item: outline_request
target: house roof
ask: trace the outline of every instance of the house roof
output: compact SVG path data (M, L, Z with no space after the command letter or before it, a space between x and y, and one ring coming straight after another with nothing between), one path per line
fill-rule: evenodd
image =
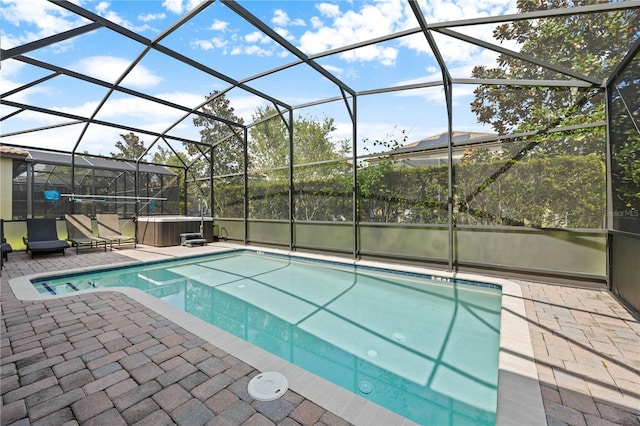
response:
M72 155L69 153L55 152L30 148L19 148L8 146L0 146L0 155L9 157L23 159L30 162L37 163L50 164L70 167L72 163ZM74 162L76 167L85 168L91 168L116 171L123 171L136 172L136 162L126 160L94 157L76 154ZM164 175L175 175L175 173L163 166L144 163L139 163L139 169L141 172L161 174Z
M400 148L388 152L385 154L400 154L409 152L422 151L444 148L448 147L449 136L447 131L444 133L433 135L405 145ZM465 145L472 141L481 142L477 139L493 138L497 135L493 133L453 131L452 133L453 141L453 146Z

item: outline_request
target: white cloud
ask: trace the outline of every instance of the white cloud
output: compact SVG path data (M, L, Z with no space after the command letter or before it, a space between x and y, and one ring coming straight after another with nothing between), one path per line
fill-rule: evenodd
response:
M219 31L224 31L228 28L229 24L228 22L222 21L215 19L214 21L209 28L209 29Z
M217 37L213 37L209 39L197 39L190 42L190 47L197 49L201 49L205 51L216 49L224 49L223 53L228 54L229 53L227 49L231 43L232 44L243 42L236 33L231 33L230 35ZM217 19L215 19L207 29L224 33L229 30L230 23L228 21L224 21ZM248 35L249 38L259 39L259 37L255 35ZM260 34L258 31L252 34ZM234 50L237 49L233 47L230 49Z
M273 41L260 31L254 31L244 35L233 32L227 36L208 39L200 39L190 42L191 47L204 50L223 49L223 54L256 56L265 57L274 55L274 51L267 48L258 46L259 44L266 45ZM223 21L215 20L209 29L225 32L229 29L229 23Z
M443 85L437 85L423 88L401 91L393 93L395 97L408 97L406 98L417 97L422 98L427 101L430 105L437 105L442 106L446 105ZM421 83L442 82L442 74L438 69L436 72L417 78L401 81L396 84L396 86L412 85ZM459 94L462 92L454 91L453 95Z
M347 139L351 140L353 137L353 123L346 121L338 121L333 123L336 130L330 135L336 140L340 140Z
M176 14L182 14L189 11L203 1L201 0L163 0L162 6L166 8L169 11Z
M316 7L321 14L322 15L331 18L335 18L339 17L341 13L340 10L339 6L337 4L321 3L317 5L316 6Z
M343 11L338 4L321 3L315 6L320 15L310 18L311 28L300 36L299 43L302 50L307 53L316 53L329 50L391 34L405 29L418 27L417 20L407 3L399 0L378 0L371 3L349 3L359 7ZM517 9L516 0L421 0L420 5L427 23L442 22L479 17L495 14L514 13ZM349 61L378 62L383 65L394 66L402 48L407 48L416 52L433 55L422 33L385 44L385 46L374 45L341 54L342 59ZM483 49L475 45L457 40L450 37L436 35L439 48L446 60L455 64L462 64L476 59ZM494 26L486 25L475 25L456 30L481 40L495 42L493 35ZM515 44L511 43L507 47L518 49Z
M255 45L251 45L249 46L245 46L241 48L240 52L246 54L246 55L264 57L272 56L273 52Z
M425 18L428 23L443 22L505 14L517 12L517 5L515 0L434 0L426 2L421 2L421 10L425 13ZM434 37L445 60L456 63L462 63L474 60L474 56L483 49L475 45L446 36L435 33ZM484 41L497 43L493 36L494 25L476 25L454 28L453 30ZM421 34L400 40L402 45L417 51L431 53ZM519 49L516 43L503 43L502 47Z
M36 148L43 148L42 140L47 141L47 145L63 151L72 151L84 127L83 123L77 124L39 131L37 135L30 133L12 136L4 142L13 144ZM92 154L110 156L110 152L116 152L115 143L121 139L120 134L128 133L128 131L111 127L92 124L85 132L77 148L77 153L86 151ZM170 134L198 141L199 137L196 129L190 123L174 127ZM166 129L172 122L159 120L138 127L155 132L159 129ZM139 132L135 132L145 144L148 147L156 137ZM172 142L172 147L181 149L181 142ZM65 119L58 119L57 123L64 123Z
M305 26L306 24L303 19L298 18L298 19L291 20L288 15L284 10L280 9L276 9L273 16L271 20L272 24L278 27L295 26Z
M295 36L291 33L285 28L279 27L275 27L274 30L277 33L285 39L291 42L295 42Z
M215 37L208 40L195 40L189 43L192 48L198 48L205 51L211 50L216 48L220 49L226 47L228 43L225 39Z
M162 4L162 6L166 8L167 10L176 14L181 14L183 11L183 1L181 0L164 0Z
M214 49L214 44L209 40L195 40L190 42L190 46L193 48L202 50L207 51Z
M435 33L433 36L440 52L449 67L460 67L465 64L474 65L485 65L491 67L496 65L495 61L498 55L497 52L445 35ZM486 41L517 52L522 46L515 42L505 42L498 44L496 40L491 37L493 27L489 28L486 26L471 27L459 32L475 38ZM422 34L417 34L403 38L401 42L402 47L403 46L419 52L432 54L427 42ZM463 77L471 77L470 72Z
M317 6L322 18L315 17L311 19L313 29L305 32L300 38L300 48L307 53L316 53L375 38L398 31L407 19L404 12L406 5L399 0L383 0L370 4L362 4L359 10L349 10L343 13L338 5L323 3ZM350 61L378 61L384 65L394 65L397 57L397 49L393 47L370 46L341 54L341 58ZM333 22L323 26L323 18Z
M25 68L26 64L12 59L2 62L1 74L2 78L0 78L0 87L3 88L0 93L3 93L10 89L4 88L10 77L16 76L20 76L21 70Z
M143 32L152 28L148 25L137 26L132 23L126 19L122 18L119 14L111 10L110 9L110 3L104 1L97 4L95 8L97 14L119 25L132 31L139 32Z
M323 68L332 73L338 75L342 75L344 71L342 68L330 65L323 65Z
M463 9L452 1L442 0L434 0L425 4L422 10L425 11L427 22L431 22L433 21L437 22L457 20L464 18L477 17L477 4L470 4L468 8Z
M199 94L187 92L168 92L164 93L158 93L154 95L157 97L178 104L187 106L194 107L199 104L204 100L202 94Z
M120 17L114 12L109 10L111 4L107 2L99 2L95 7L95 12L100 15L106 18L119 25L127 27L131 27L131 24L127 21Z
M279 9L275 10L273 18L272 17L271 22L277 26L287 26L289 22L289 18L287 13L283 10L282 9Z
M227 98L230 102L234 109L234 112L236 115L244 120L245 124L252 123L252 116L255 112L258 107L265 107L265 101L257 96L243 96L229 95Z
M49 87L44 85L39 85L22 90L12 95L5 98L10 101L27 104L31 102L32 97L41 95L46 97L53 94L53 90ZM8 90L14 89L22 85L20 85L10 81L6 81L3 78L0 84L0 88L5 92L5 88Z
M185 112L154 102L132 97L117 97L108 100L100 110L97 119L152 130L159 132L165 130L169 125L183 116ZM200 94L180 92L154 94L155 97L186 106L195 106L202 102L202 98ZM73 107L55 108L58 110L87 117L87 111L94 111L98 104L97 102L87 102ZM168 123L165 127L149 127L149 123L156 123L160 121Z
M425 15L426 22L443 22L456 20L511 13L517 12L517 5L515 0L431 0L427 1L423 0L420 3L421 9Z
M108 2L102 1L104 2L99 2L95 7L95 11L99 13L105 13L108 9L110 5Z
M445 105L444 86L434 86L425 88L398 92L394 95L398 97L420 97L425 99L431 104ZM428 69L429 74L422 77L398 82L398 86L415 84L429 82L435 82L442 81L442 74L440 70ZM458 100L472 96L476 86L467 84L455 84L451 95L455 105L458 105ZM470 77L473 64L464 64L460 66L448 69L452 77L466 78Z
M88 23L89 21L49 2L40 0L1 0L0 15L3 21L2 45L5 49L20 45L66 31ZM151 28L147 25L137 26L110 9L111 3L103 1L95 4L95 11L101 16L115 23L133 31L142 32ZM48 47L56 52L65 52L75 40L71 39ZM10 25L15 26L18 31L7 31Z
M393 66L398 56L398 49L390 47L383 47L371 45L346 52L342 54L342 57L348 61L353 61L357 60L364 61L377 61L384 65Z
M251 33L244 36L244 40L249 43L258 43L256 42L264 43L269 41L269 38L264 35L263 33L256 31Z
M310 19L312 28L317 29L321 28L324 26L323 22L319 17L315 16Z
M141 21L146 22L165 19L166 15L166 14L162 13L158 13L152 14L153 13L149 13L147 14L142 14L138 15L138 19Z
M111 56L95 56L82 59L71 68L86 74L106 81L113 82L125 71L130 64L130 61L125 59ZM122 84L128 87L143 88L154 87L162 81L162 78L158 76L142 65L138 64L127 76Z
M217 37L215 37L211 39L211 41L216 48L222 48L226 46L227 45L227 41L224 39Z
M282 9L273 13L271 22L276 32L308 53L315 53L386 35L408 28L415 28L417 24L406 0L371 0L366 2L360 1L321 3L313 10L313 2L304 7L317 16L305 16L306 22L294 16L296 8L287 6L288 2L281 2ZM375 77L376 72L393 72L374 65L392 66L402 60L413 68L409 76L423 75L420 79L403 81L398 84L408 84L414 81L432 81L441 79L423 35L418 35L365 47L340 55L342 61L321 61L328 71L340 76L359 72L362 78ZM87 22L45 0L0 0L0 18L3 22L2 47L8 48L76 27ZM221 49L219 53L263 57L290 54L259 32L249 33L244 25L240 31L224 19L227 15L212 14L199 30L192 33L193 41L184 40L194 48L205 50ZM515 0L419 0L428 23L515 12ZM101 114L102 118L138 127L157 126L153 130L162 131L164 124L176 119L176 111L147 103L138 103L128 99L110 99ZM437 42L454 77L469 77L472 66L478 64L494 66L497 53L435 33ZM199 2L183 0L164 0L165 14L151 8L143 15L136 9L126 11L122 3L97 0L88 4L109 19L127 27L164 18L172 13L184 13ZM107 56L118 46L107 46L95 53L103 55L83 59L72 66L77 57L66 56L52 62L109 81L114 81L130 63L131 58ZM25 83L30 75L18 61L3 61L0 89L4 92ZM127 78L125 85L134 88L156 87L163 80L153 70L138 65ZM422 104L431 102L440 106L444 101L441 87L394 94L394 96L419 96ZM237 114L248 120L262 100L256 97L234 98L231 102ZM46 92L46 84L12 95L11 100L27 102L30 95L43 94L42 99L54 99L61 104L74 100L58 98ZM453 30L484 40L493 42L491 25L457 27ZM388 133L389 123L382 123L377 130L374 117L367 117L368 123L360 123L359 136L380 137L375 135ZM25 121L24 129L61 121L55 117L45 124L42 115L25 112L11 118L38 116L31 121ZM455 86L456 102L463 102L461 96L469 96L475 85ZM85 115L96 105L87 103L70 109ZM185 105L196 105L202 101L201 93L190 99L185 93ZM112 139L102 137L102 143L108 145L106 153L112 150L118 131L114 130L116 137ZM70 126L76 129L68 138L73 142L77 139L77 126ZM358 62L374 63L361 69ZM57 44L47 48L47 52L64 45ZM295 95L312 97L309 91ZM350 132L351 124L346 122L345 131ZM180 95L162 94L165 99ZM73 47L74 39L70 39L68 46ZM241 60L252 61L257 59L248 57ZM270 67L271 62L258 60ZM160 2L149 2L159 8ZM50 143L64 140L56 137ZM295 96L284 92L283 97ZM193 88L201 84L195 80ZM101 138L96 134L96 144ZM280 89L274 85L271 90Z
M108 100L97 115L97 119L156 132L164 131L185 114L182 110L178 110L147 100L130 97L115 97ZM10 137L4 142L36 147L43 147L43 140L47 141L46 145L64 150L71 150L76 142L83 124L67 126L38 133L36 137L31 133ZM90 125L79 147L81 151L87 150L92 153L109 155L114 149L115 142L120 140L119 133L127 133L124 130L97 125ZM2 132L9 133L14 126L20 129L34 128L68 122L65 118L30 111L26 111L9 120ZM203 98L200 93L178 92L166 92L152 95L175 103L194 107L202 102ZM48 108L57 111L87 117L96 109L99 103L95 100L75 105L55 105ZM191 121L189 117L169 132L199 141L198 129L193 126ZM140 138L149 144L155 137L139 133Z
M2 48L7 49L75 28L89 22L51 3L38 0L2 0L0 10L3 28L2 35ZM8 30L11 25L17 28L29 28L18 34L14 34Z
M257 31L243 36L239 36L233 33L230 37L224 38L216 37L206 40L195 40L190 43L191 47L207 51L215 48L224 49L223 54L255 56L264 57L274 56L274 51L268 48L261 47L254 43L267 44L271 42L270 38Z

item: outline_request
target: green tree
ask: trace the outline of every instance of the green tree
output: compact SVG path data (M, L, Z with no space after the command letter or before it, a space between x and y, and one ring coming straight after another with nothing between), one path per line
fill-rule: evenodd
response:
M161 192L154 193L158 197L167 198L167 200L162 202L163 213L181 214L183 210L183 206L181 194L184 189L185 182L184 182L182 170L187 161L187 155L183 152L177 152L177 155L170 149L158 145L155 153L152 158L152 163L163 164L170 167L169 168L177 174L170 178L167 177L162 179Z
M383 154L361 163L357 176L359 208L359 220L364 221L395 222L400 214L394 203L398 197L402 197L403 191L393 187L394 183L389 180L390 176L398 175L394 172L397 168L395 151L398 151L407 141L406 133L403 129L401 142L394 138L379 140L364 139L361 146L368 155L375 151L383 150Z
M210 100L202 108L202 112L221 119L217 120L199 115L193 119L193 123L196 127L200 127L200 142L205 145L216 146L214 156L213 165L214 175L237 173L242 172L243 162L243 135L240 128L229 123L243 124L244 120L236 115L234 109L224 94L214 91L205 98ZM204 148L193 144L185 143L185 147L191 159L196 161L203 160L194 165L194 170L198 170L200 175L209 176L209 163L203 157L209 158Z
M510 173L501 175L482 192L469 198L493 171L503 166L502 161L460 164L456 165L456 171L462 178L456 185L456 197L460 199L457 215L460 224L497 226L504 225L546 227L601 228L604 217L606 175L603 164L595 155L582 156L563 156L533 159L515 164ZM365 176L383 167L368 167L358 174L359 181L368 179L374 184L366 188L367 193L360 198L359 220L369 222L446 224L448 219L447 203L448 183L447 166L393 168L375 176ZM351 220L352 215L351 182L350 176L336 176L329 178L305 181L305 193L296 198L296 218L318 221ZM289 200L272 195L288 191L288 182L251 182L251 191L254 196L251 208L253 217L266 217L276 219L287 219L289 214ZM217 194L227 211L227 217L243 217L243 184L234 184L220 189ZM348 197L333 196L328 198L317 194L340 194L349 193ZM298 204L304 204L304 209L298 208ZM571 173L578 169L581 173Z
M177 155L170 149L161 146L157 146L157 151L153 154L152 161L153 163L162 164L169 166L178 167L183 168L185 164L188 164L188 159L186 154L182 152L178 152Z
M137 160L146 150L143 140L142 142L139 137L132 132L130 132L126 134L120 134L122 140L116 142L115 147L121 151L119 152L113 153L112 151L111 156L117 158L131 160Z
M521 44L520 52L575 71L602 81L620 61L636 39L635 35L640 25L640 17L634 9L602 13L580 14L534 20L522 20L498 26L493 35L499 42L516 41ZM548 87L511 87L504 85L480 85L475 91L475 98L470 107L480 122L490 124L500 134L533 130L538 131L560 126L580 124L605 120L604 94L601 89L554 88ZM587 137L583 132L565 135L562 139L539 136L531 139L532 144L526 148L535 155L581 154L596 153L602 158L604 154L604 129L600 128ZM496 68L476 66L472 72L472 77L507 79L567 79L567 76L502 53L498 58ZM569 7L579 4L568 0L517 0L519 12L529 12L537 10ZM579 5L598 4L600 0L584 0Z
M250 138L250 152L251 162L254 168L260 170L283 168L287 167L289 163L289 140L287 127L277 112L273 107L268 106L265 108L258 108L252 116L253 122L259 122L255 126L251 127L249 132ZM287 170L280 173L281 178L285 179L288 174Z
M341 175L350 169L350 165L343 160L349 149L347 141L334 142L330 135L335 129L334 120L328 117L321 121L306 117L300 116L293 121L294 195L294 217L300 220L320 220L330 215L324 209L326 205L338 205L345 198L350 199L352 193L341 187L319 185L319 182ZM260 206L269 205L289 206L289 129L274 107L268 107L258 108L253 116L253 121L259 123L250 128L250 154L253 170L250 191L249 213L252 217L270 219L284 219L288 217L288 209L265 209ZM261 180L269 181L272 185L257 186L255 183ZM337 220L343 220L344 212L333 212ZM324 204L321 200L329 201Z
M193 124L200 129L200 142L205 145L213 146L213 154L204 146L184 143L188 156L183 158L188 166L189 182L184 183L187 187L187 198L191 201L189 210L199 211L199 203L202 198L209 204L209 189L206 182L211 173L218 175L241 173L243 169L244 155L244 136L241 128L232 124L242 125L245 121L236 115L234 110L224 93L214 91L205 98L209 100L202 108L202 112L219 119L198 115L193 120ZM219 206L213 205L214 211L219 211ZM218 182L224 185L224 180Z
M611 130L610 137L611 149L612 209L614 228L630 232L640 233L640 68L640 54L636 54L635 58L618 78L615 82L611 91L611 106L610 110L611 120Z
M349 151L348 141L344 140L335 143L331 138L330 133L336 130L334 118L325 118L322 122L312 118L300 116L294 120L293 153L296 168L295 175L296 180L301 180L331 176L345 171L345 164L340 163L320 165L314 163L343 159ZM268 170L281 168L281 170L269 173L284 180L288 175L288 170L284 169L289 165L289 135L287 127L284 122L273 107L268 106L264 108L258 108L252 117L254 121L260 123L250 128L250 154L254 168L258 170ZM297 167L306 164L312 164L304 167Z

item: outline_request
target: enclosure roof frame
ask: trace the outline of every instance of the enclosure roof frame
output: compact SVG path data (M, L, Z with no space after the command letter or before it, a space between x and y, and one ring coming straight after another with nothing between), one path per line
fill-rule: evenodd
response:
M0 49L0 62L11 58L52 72L0 95L0 103L17 109L0 118L0 123L26 111L34 111L71 120L71 122L39 127L24 128L10 133L0 134L0 140L8 137L76 124L84 125L72 152L77 150L88 127L95 124L155 136L154 144L161 139L171 146L169 141L200 145L204 142L169 135L170 131L193 114L224 123L232 129L231 136L250 125L239 123L201 111L211 97L195 105L186 105L161 99L141 90L133 90L120 84L127 74L147 52L154 51L229 84L216 95L221 96L236 88L275 105L277 110L295 110L343 98L351 118L355 118L347 100L361 96L451 84L486 84L508 86L590 87L605 88L640 47L640 40L636 41L621 63L617 65L603 81L526 54L509 50L497 45L455 31L451 28L561 17L571 15L590 14L640 8L640 0L631 0L591 5L549 9L530 12L481 17L441 22L427 22L413 0L407 0L413 9L420 26L317 53L306 54L276 31L273 26L253 14L236 0L219 0L223 5L297 59L294 61L239 79L219 71L163 45L162 40L215 3L215 0L204 0L162 31L152 40L109 19L68 0L47 0L52 4L86 21L75 28L8 49ZM437 60L446 81L420 83L393 87L382 87L358 91L346 83L333 72L317 63L318 59L423 32L434 54L438 57L438 45L432 34L439 33L487 49L535 64L545 69L564 75L569 79L537 80L455 78L447 74L445 61ZM143 49L116 82L112 83L26 56L30 52L101 29L111 31L139 44ZM38 86L62 74L108 90L100 104L89 116L83 117L33 105L7 100L10 95ZM314 100L295 106L290 105L275 94L256 89L249 83L258 79L302 64L315 71L337 88L340 94L328 99ZM152 131L96 119L97 112L114 91L169 107L184 114L165 128Z

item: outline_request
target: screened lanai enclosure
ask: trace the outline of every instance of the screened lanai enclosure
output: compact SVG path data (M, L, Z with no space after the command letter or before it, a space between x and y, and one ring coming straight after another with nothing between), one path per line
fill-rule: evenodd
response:
M79 155L74 158L75 167L71 168L72 158L70 154L43 150L2 147L0 151L6 159L11 160L12 172L11 197L6 198L7 210L11 210L11 220L23 220L29 217L63 217L67 212L82 213L94 217L99 213L117 213L124 217L131 217L142 214L178 214L180 196L178 175L164 166L145 164L136 164L128 161Z
M491 1L463 7L454 2L402 1L227 1L121 1L109 3L37 1L37 9L56 24L44 25L24 12L24 2L11 2L3 9L2 52L2 217L16 236L26 217L64 217L64 213L118 213L122 219L157 215L212 216L215 235L230 241L361 258L377 259L608 289L639 310L640 303L640 1Z

